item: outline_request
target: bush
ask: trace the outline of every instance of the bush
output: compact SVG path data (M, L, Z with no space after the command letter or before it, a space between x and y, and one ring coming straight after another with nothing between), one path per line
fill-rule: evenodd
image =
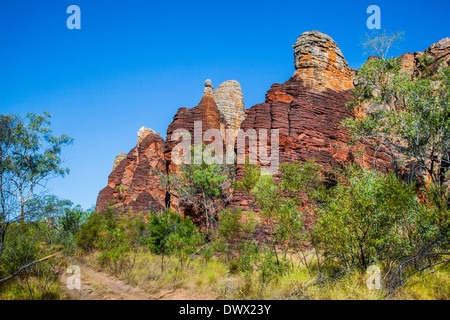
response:
M247 275L257 271L259 279L263 284L275 279L279 276L286 272L288 267L286 259L279 257L275 247L261 246L259 245L254 241L247 241L243 243L240 248L239 256L237 261L237 265L240 271Z
M309 210L319 191L323 190L323 185L321 182L321 168L312 160L302 163L284 163L280 166L281 178L278 183L272 176L262 175L255 185L252 192L256 199L256 203L262 211L261 216L269 221L275 235L275 240L284 245L284 251L287 255L287 250L294 247L300 248L304 239L302 232L304 229L304 213Z
M236 190L240 190L249 192L254 188L256 183L259 179L260 175L260 167L257 165L253 164L249 164L247 159L246 158L246 162L244 165L244 174L241 180L235 181L234 185Z
M70 245L65 243L66 238L55 228L53 228L41 221L34 222L12 223L7 230L5 236L6 241L3 245L3 250L0 260L0 280L16 273L22 267L32 262L59 252L66 252ZM58 278L58 273L55 271L59 269L62 253L50 259L39 263L24 269L13 278L5 282L0 284L0 299L52 299L57 298L60 292L57 285L54 285Z
M93 212L86 220L84 224L82 224L79 231L75 235L75 242L78 247L86 251L88 251L96 248L97 246L100 234L105 227L103 217L101 213L97 212Z
M146 247L153 253L162 254L173 254L183 256L194 253L199 245L203 243L203 238L190 218L183 219L180 215L169 210L161 215L155 213L132 216L125 214L116 214L113 208L108 208L104 214L95 212L90 215L80 229L75 238L77 245L82 249L88 251L95 249L101 250L98 260L102 264L113 264L115 273L119 271L125 266L133 266L134 257L130 260L130 255L133 257L139 248Z
M76 233L80 230L81 225L89 214L89 211L84 211L79 205L72 208L66 208L63 215L59 217L59 224L62 230L72 235Z
M319 211L319 218L313 230L312 238L315 245L322 250L326 257L333 257L346 267L355 264L366 269L369 264L383 261L390 262L395 262L420 250L427 243L431 243L442 230L437 224L442 217L443 212L419 203L414 186L401 181L393 174L387 174L351 167L348 172L346 179L329 193L325 202Z
M235 207L237 208L223 210L220 215L219 226L218 231L218 235L228 241L238 241L242 239L245 235L251 235L254 231L256 225L256 221L252 212L247 213L245 222L243 221L242 214L242 207Z
M178 254L185 253L190 254L195 252L197 246L203 243L203 238L192 221L189 217L183 218L171 210L167 210L164 214L160 216L154 213L150 216L147 228L148 228L148 235L143 240L151 252L159 254L164 253L173 253Z

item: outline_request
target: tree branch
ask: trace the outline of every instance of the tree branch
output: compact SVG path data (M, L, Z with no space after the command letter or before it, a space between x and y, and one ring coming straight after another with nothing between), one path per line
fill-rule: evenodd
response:
M61 253L62 252L58 252L56 253L51 255L24 265L22 266L17 270L9 276L2 279L0 279L0 285L13 278L20 274L22 271L36 264L50 259Z

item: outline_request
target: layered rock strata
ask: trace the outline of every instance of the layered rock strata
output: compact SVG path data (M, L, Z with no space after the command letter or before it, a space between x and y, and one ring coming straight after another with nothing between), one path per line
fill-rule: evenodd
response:
M119 210L123 212L130 211L136 213L150 209L161 210L166 207L166 190L161 185L160 174L167 174L166 162L164 156L164 139L159 135L153 132L147 131L145 135L139 136L137 145L120 162L115 164L114 168L108 178L108 183L106 187L100 191L97 200L96 211L104 211L109 205L113 205Z
M243 93L238 82L233 80L226 81L214 90L211 80L206 80L203 97L198 105L190 109L180 107L168 128L166 141L150 129L141 128L138 133L138 143L127 155L121 154L116 159L106 187L99 193L96 210L102 211L110 204L114 204L125 211L139 212L150 208L161 209L168 206L179 209L176 195L172 190L161 187L159 173L167 174L180 172L172 158L173 149L183 138L173 139L178 129L188 132L193 140L195 124L201 122L201 131L202 135L209 129L219 129L226 146L225 128L245 131L262 129L279 130L279 162L297 163L313 159L327 171L344 164L354 162L386 171L392 169L392 156L384 147L375 150L371 143L360 143L351 147L348 144L350 137L341 124L343 119L356 116L354 112L346 107L351 97L350 92L354 87L353 76L358 72L349 68L344 56L335 41L329 36L318 31L309 31L300 35L293 47L295 72L291 78L282 84L273 84L266 94L265 101L245 110ZM423 52L405 54L399 58L403 71L412 76L423 75L426 71L422 65L425 61L427 69L433 72L440 66L449 66L450 58L450 39L446 38L436 43ZM244 192L234 192L233 205L240 205L245 208L256 209L252 197ZM236 172L238 178L243 174L243 166L238 164ZM446 177L445 186L450 189L450 172ZM247 144L244 148L248 155L250 151ZM268 142L270 152L271 137L269 135Z
M348 146L349 138L346 130L340 125L343 119L354 116L354 112L346 107L350 97L349 93L353 86L351 71L340 50L334 41L329 36L317 31L302 33L294 46L294 63L296 70L291 78L283 84L274 84L267 93L265 101L250 108L246 117L241 126L242 130L257 129L279 129L280 157L280 163L287 162L302 162L312 159L326 169L333 167L340 163L348 163L355 159L355 150L363 148L365 153L365 161L368 166L374 163L380 168L389 168L391 159L385 150L374 151L370 144L357 146L351 150Z

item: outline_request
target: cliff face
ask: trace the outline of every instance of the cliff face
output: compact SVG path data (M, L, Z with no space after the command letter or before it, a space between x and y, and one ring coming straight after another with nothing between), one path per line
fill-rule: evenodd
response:
M210 80L206 80L203 97L197 106L190 109L180 108L168 128L166 141L149 129L141 128L137 145L126 156L122 154L117 157L107 185L99 194L96 209L102 212L108 204L114 204L126 210L137 212L152 208L161 209L169 205L175 209L179 208L176 196L172 191L161 187L157 170L163 174L175 173L179 170L172 159L173 148L179 143L180 139L172 140L177 129L183 129L190 133L193 143L194 137L194 124L200 120L202 134L209 129L216 129L220 131L226 145L225 129L244 130L279 129L279 162L302 162L313 159L327 171L340 164L347 164L353 161L386 171L392 168L391 157L385 149L375 151L370 143L348 147L349 135L341 125L343 119L355 116L354 112L346 107L353 86L352 73L358 72L349 68L344 56L335 41L329 36L318 31L310 31L300 35L294 46L294 61L295 71L291 78L281 84L273 84L265 96L265 101L245 110L243 94L239 82L232 80L224 82L214 91ZM448 66L450 61L450 39L446 38L433 45L424 52L405 54L400 58L403 70L412 76L423 73L421 65L424 61L420 57L426 55L432 57L428 67L433 70L439 65ZM249 195L241 192L235 192L232 203L248 208L253 206L253 200ZM237 178L243 174L243 167L237 164L236 173ZM364 150L364 159L358 154ZM269 136L269 149L271 141Z
M105 210L108 205L114 205L125 212L129 210L133 212L140 212L152 208L159 210L165 208L166 194L165 189L161 187L160 178L157 172L166 173L166 162L164 158L164 139L157 134L151 131L140 132L137 145L121 161L117 163L117 157L113 170L109 176L107 186L101 190L98 196L96 207L97 212Z
M169 206L177 210L179 205L176 195L172 190L161 186L160 174L170 174L179 172L178 167L173 163L172 156L173 147L180 142L181 138L172 140L175 131L181 129L185 130L191 134L191 141L194 142L194 127L196 122L201 122L201 131L202 135L209 129L218 129L224 137L226 128L238 129L245 113L242 90L238 81L226 81L213 92L212 82L208 79L205 83L204 95L198 105L190 109L186 108L180 108L174 117L167 130L167 137L166 141L152 130L142 127L138 132L138 143L128 154L122 153L115 158L113 170L108 179L108 184L98 195L96 210L103 211L109 205L114 205L123 211L141 212L151 208L159 210Z
M196 122L201 122L201 129L202 137L206 130L213 129L217 129L224 133L227 126L226 120L219 110L214 99L212 89L213 89L211 81L208 79L205 83L204 95L198 105L191 109L185 108L180 108L174 117L172 123L168 126L167 133L165 156L168 167L168 172L171 173L177 172L177 168L172 159L172 148L182 140L180 139L173 140L173 135L176 130L187 130L190 134L193 143L194 139L194 127Z
M343 119L354 116L353 111L345 107L350 98L349 92L353 87L351 72L340 50L336 44L329 36L317 31L303 33L299 38L294 46L295 66L296 70L291 78L283 84L274 84L266 94L265 102L256 105L251 108L241 126L242 130L255 129L279 129L280 139L280 162L301 162L311 159L315 159L317 163L327 169L341 163L347 163L354 159L354 154L347 145L349 138L346 131L340 124ZM376 163L380 168L390 168L390 158L385 151L379 151L376 155ZM373 163L374 151L368 144L365 148L367 163Z
M439 68L446 67L450 67L450 38L445 38L433 44L423 52L406 53L400 56L400 62L402 69L402 71L412 76L426 76L431 75L436 72Z
M228 80L221 84L214 90L213 95L216 105L220 112L223 116L229 128L238 130L242 122L245 118L245 110L244 99L241 87L238 81L232 80Z
M250 108L245 119L240 126L242 130L256 129L279 129L279 148L280 163L288 163L303 162L313 159L325 170L357 160L362 163L362 159L356 151L364 151L364 160L366 165L372 167L374 163L378 169L387 170L391 169L391 158L384 148L375 152L370 144L360 144L351 148L347 145L350 139L346 130L342 126L340 122L346 118L354 116L354 112L346 107L350 97L350 90L354 88L352 78L352 73L341 51L333 39L327 35L317 31L312 31L301 34L294 46L294 65L296 70L291 78L282 84L274 84L266 94L265 101ZM242 192L236 192L232 200L232 204L252 208L251 199L248 195ZM243 166L238 165L236 175L238 179L243 173Z

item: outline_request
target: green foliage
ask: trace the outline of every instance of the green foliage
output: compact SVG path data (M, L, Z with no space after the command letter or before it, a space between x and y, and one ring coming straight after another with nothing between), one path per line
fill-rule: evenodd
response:
M256 226L256 221L254 215L250 212L246 214L245 222L241 220L243 220L241 207L237 207L232 209L227 209L221 212L220 216L218 232L219 237L223 237L226 241L239 241L245 237L252 235Z
M192 221L188 218L184 219L179 215L170 210L160 215L153 213L149 215L140 215L132 217L128 215L123 215L115 213L113 208L109 208L104 214L96 212L92 213L81 227L79 232L75 236L75 241L80 248L87 251L96 249L101 251L100 260L104 263L118 263L130 252L144 246L148 248L151 252L159 254L190 254L194 252L199 245L203 242L203 238Z
M57 221L60 216L64 215L65 210L72 208L73 204L70 200L65 199L61 199L53 195L34 195L25 205L25 215L29 221L34 221L45 220L50 221L56 225Z
M119 192L120 193L125 192L127 189L125 186L121 185L117 186L116 186L115 190Z
M315 193L314 192L318 186L318 182L321 181L321 174L322 170L312 159L304 163L291 163L293 164L285 163L280 164L280 171L282 174L282 178L280 182L280 189L289 192L291 195L300 192L304 192L310 197L314 197Z
M270 220L274 226L274 230L277 240L285 244L287 249L290 245L297 244L301 241L303 225L302 212L301 207L305 206L307 200L313 200L322 188L321 183L320 167L311 160L303 164L299 163L288 164L284 162L280 167L280 171L282 176L278 184L272 176L264 175L260 177L253 190L256 200L257 205L261 208L263 217Z
M213 234L217 226L217 213L221 211L225 207L228 202L234 176L234 166L226 164L222 164L208 161L203 158L200 164L186 164L181 166L181 174L174 174L170 175L164 179L164 185L175 190L180 199L180 203L192 206L205 217L206 227L207 234ZM194 147L194 153L196 152Z
M433 62L434 61L432 57L427 54L425 54L418 58L419 64L418 69L426 74L431 74L432 71L429 68L429 67Z
M254 241L245 241L241 246L237 263L239 270L245 274L249 274L256 272L259 276L259 278L262 283L266 283L277 278L289 269L285 258L281 259L279 257L275 247L261 246Z
M225 188L231 187L228 180L233 178L233 169L230 165L209 161L207 156L203 155L201 163L185 164L181 166L182 171L180 177L181 186L178 186L183 195L190 197L193 195L201 195L207 198L215 198L223 195ZM200 147L204 154L207 146L203 144L202 146L193 146L192 148L195 155L200 152Z
M86 220L81 226L79 231L75 235L75 242L78 247L82 249L87 251L95 249L101 233L104 228L104 220L102 214L98 212L92 212Z
M51 177L58 176L63 176L70 171L61 167L62 163L60 156L63 147L72 143L73 139L65 135L53 136L50 127L50 114L45 111L43 115L27 114L24 119L17 115L8 114L0 116L0 190L1 206L0 219L14 218L19 214L22 221L25 220L25 205L34 195L35 188Z
M189 188L185 191L189 194L201 194L209 198L217 197L223 193L222 185L227 178L229 178L230 173L226 165L210 164L203 163L201 164L195 164L183 166L181 179L184 186Z
M3 244L3 251L0 257L0 280L16 273L22 267L34 261L56 253L61 252L58 256L25 269L14 277L6 282L0 284L0 297L11 288L15 290L11 298L30 299L50 299L58 295L58 291L54 284L58 277L56 270L58 270L61 259L64 255L71 247L70 243L66 243L66 239L63 234L56 229L49 226L43 221L19 223L17 222L10 225L6 232L5 237L6 241Z
M189 217L183 218L171 210L167 210L164 214L160 216L156 214L151 214L148 224L148 237L144 239L144 243L147 244L150 251L158 254L162 253L183 254L190 254L194 253L199 245L203 243L203 238L192 221Z
M267 175L263 175L257 182L254 188L252 193L256 199L256 203L261 210L264 216L269 218L276 214L280 212L280 209L283 204L285 200L276 183L272 176Z
M239 270L243 272L248 274L252 272L254 268L253 263L256 261L258 261L257 256L259 251L259 247L255 241L247 241L242 244L242 246L240 249L240 255L238 259L237 263Z
M78 205L72 208L65 208L64 212L59 218L58 224L60 225L61 230L73 235L79 231L82 224L86 218L91 212L83 210L81 206Z
M10 227L7 232L8 243L5 246L0 265L0 279L18 270L23 265L44 256L40 256L41 253L44 254L50 251L41 244L47 242L46 240L52 238L52 231L43 223L32 223L28 224L15 224Z
M431 251L434 249L448 250L450 235L450 194L446 193L444 187L439 185L432 184L423 190L422 190L428 202L423 203L419 212L420 215L417 217L415 222L416 228L416 235L417 246Z
M367 62L358 72L356 79L358 85L353 92L354 100L348 105L352 108L363 109L365 116L345 119L343 123L350 131L355 141L363 140L372 143L377 151L382 143L391 147L408 159L412 160L432 177L434 183L438 184L442 182L443 169L450 165L449 159L450 149L450 72L449 68L439 70L436 74L440 76L439 82L429 79L417 78L413 79L400 71L399 59L379 60L374 59ZM372 167L376 167L375 161ZM423 58L425 63L427 59Z
M93 212L90 215L75 234L75 242L79 248L85 251L100 250L98 261L103 265L108 265L112 267L114 273L118 273L132 267L134 261L129 254L137 251L141 243L145 228L142 216L136 216L132 217L127 215L119 214L115 211L114 207L108 207L105 213Z
M399 261L403 257L408 256L422 249L426 243L431 244L439 232L436 222L443 217L443 212L432 210L419 203L414 187L401 181L391 173L386 175L373 171L365 170L355 167L351 167L348 172L346 180L330 191L327 200L319 211L319 218L313 232L313 239L316 246L321 249L326 257L333 257L345 266L356 264L365 268L370 264L382 261L391 262Z
M249 164L247 160L244 166L244 174L241 180L236 181L235 184L235 189L249 192L255 187L256 183L259 179L261 173L260 172L260 168L259 166L254 164Z
M27 114L24 118L18 115L10 114L0 115L0 279L8 279L6 286L15 287L14 283L19 280L26 280L27 296L36 297L36 290L40 290L40 297L46 297L49 289L57 278L53 268L58 259L54 258L25 268L29 264L46 256L59 252L68 253L73 247L70 237L57 228L57 219L66 209L71 208L72 204L69 200L61 200L54 196L42 194L38 196L37 191L45 190L45 183L49 178L66 175L70 171L62 166L61 152L63 147L72 143L72 139L66 135L53 136L50 126L50 114L45 111L43 115Z

